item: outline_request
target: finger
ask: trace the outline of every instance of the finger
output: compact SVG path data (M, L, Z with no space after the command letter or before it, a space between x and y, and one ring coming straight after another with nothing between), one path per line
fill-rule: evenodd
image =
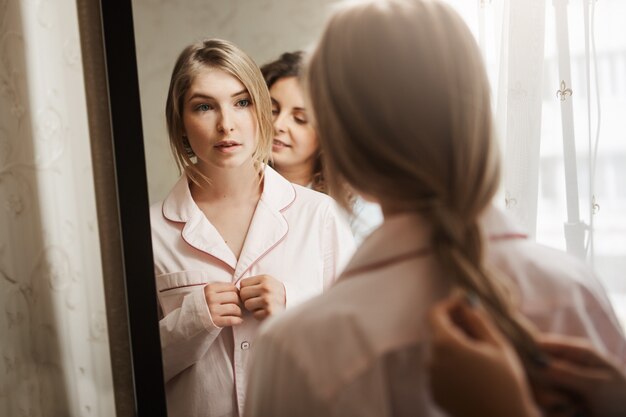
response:
M574 364L581 366L585 366L609 368L614 366L613 361L596 351L587 341L583 339L558 335L541 335L539 343L543 350L551 356L555 358L559 358Z
M262 309L261 309L254 312L253 315L255 318L261 321L265 319L270 315L266 310Z
M225 292L238 291L234 284L230 283L217 282L206 284L210 292L218 293Z
M208 300L209 304L229 304L227 303L240 304L240 299L239 295L235 292L222 292L218 293L212 293L208 294Z
M543 380L553 386L561 389L572 390L577 392L586 391L588 387L604 383L611 380L612 374L605 369L593 368L583 368L559 359L556 359L551 361L548 367L540 373Z
M239 325L243 323L243 319L239 317L233 316L225 316L214 319L214 323L219 327L223 327L234 326Z
M453 343L465 346L469 341L465 334L452 322L449 312L452 305L454 305L454 299L448 298L440 302L439 302L432 307L428 315L433 333L433 339L438 343Z
M269 306L267 302L264 298L260 297L255 297L244 301L244 307L249 311L254 312L261 309L265 309Z
M227 316L242 317L242 311L239 305L235 304L221 304L213 307L213 312L215 312L215 315L223 317Z
M259 284L254 285L246 287L241 289L239 295L242 301L246 302L245 301L252 298L259 297L267 293L267 288L266 288Z
M498 346L507 345L508 343L505 338L495 324L493 320L486 310L480 306L471 307L466 303L459 303L451 313L452 320L466 333L468 337L480 341L489 343Z
M259 275L246 278L241 280L240 283L240 287L242 288L259 284L265 281L269 278L271 278L270 276L262 274L263 275Z
M477 340L500 346L508 343L497 328L488 314L483 308L479 306L473 307L469 306L463 297L454 296L445 300L434 307L431 316L435 329L440 332L439 336L448 337L457 342L467 344Z

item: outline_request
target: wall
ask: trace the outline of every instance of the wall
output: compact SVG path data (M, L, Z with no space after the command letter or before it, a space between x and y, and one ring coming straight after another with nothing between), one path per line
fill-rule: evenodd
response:
M52 1L0 0L0 336L0 416L115 416L99 246L77 17L75 1L67 0Z

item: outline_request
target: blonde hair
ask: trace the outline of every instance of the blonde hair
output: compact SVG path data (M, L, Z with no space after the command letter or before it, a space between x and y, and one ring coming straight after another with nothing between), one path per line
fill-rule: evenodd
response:
M361 193L375 197L405 211L416 211L428 219L433 228L432 250L446 272L459 286L479 296L501 329L513 343L523 360L537 362L539 353L531 328L515 309L504 278L485 264L483 238L477 221L497 191L500 178L500 157L493 130L488 82L479 50L470 31L460 17L448 6L437 1L419 0L387 0L352 3L337 10L328 22L324 32L308 63L305 80L330 175L327 179L331 189L340 189L344 181Z
M261 167L267 163L271 155L271 148L273 133L270 96L263 77L257 65L248 55L231 42L219 39L205 39L188 46L182 51L177 60L172 73L166 104L166 119L171 148L180 172L184 171L191 180L200 185L201 181L211 181L199 171L192 160L194 155L188 141L184 135L183 114L184 108L184 99L196 76L202 69L211 68L222 70L237 78L244 86L249 94L254 107L257 124L257 142L253 157L257 168L261 173Z

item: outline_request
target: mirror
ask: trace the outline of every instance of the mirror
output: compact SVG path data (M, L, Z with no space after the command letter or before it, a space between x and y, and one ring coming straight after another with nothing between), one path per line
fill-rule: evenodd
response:
M163 200L179 177L171 152L165 125L164 109L172 68L177 57L184 47L196 40L208 37L222 38L233 42L247 53L260 65L275 59L283 52L305 49L320 32L329 7L335 0L317 2L269 1L224 1L160 2L137 0L119 6L101 5L106 48L111 110L124 249L129 321L133 357L135 408L139 415L153 416L166 415L163 391L163 376L158 338L158 323L151 248L150 242L148 205Z
M90 130L94 155L93 162L99 225L104 265L107 314L117 416L166 417L166 413L153 265L141 119L131 1L123 0L115 3L79 1L78 4Z

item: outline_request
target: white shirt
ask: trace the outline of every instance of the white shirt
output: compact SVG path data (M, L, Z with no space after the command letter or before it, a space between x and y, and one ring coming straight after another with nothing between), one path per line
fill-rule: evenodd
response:
M364 242L334 286L324 294L270 322L262 331L254 352L245 416L321 416L332 417L439 416L444 415L431 400L425 362L428 358L429 332L426 315L434 303L448 295L452 284L431 255L415 256L416 251L429 246L428 227L418 216L398 215L389 219ZM486 252L490 261L508 275L519 290L520 308L542 331L586 337L596 348L623 359L625 350L624 337L603 289L585 265L561 252L544 247L526 239L500 212L493 208L483 217L483 233L491 238Z
M379 204L367 201L357 196L350 218L350 226L358 246L360 245L364 239L383 223L383 216L381 208Z
M354 242L349 228L332 199L327 196L290 183L268 166L265 171L263 192L255 211L241 254L237 259L216 230L192 199L187 178L183 176L165 200L150 207L157 291L163 316L160 322L160 329L168 412L169 417L239 416L244 403L249 353L254 344L260 322L249 313L245 314L243 325L221 328L213 324L203 291L205 284L212 282L238 283L241 279L265 273L283 282L286 292L286 307L290 308L320 293L333 282L353 252Z

